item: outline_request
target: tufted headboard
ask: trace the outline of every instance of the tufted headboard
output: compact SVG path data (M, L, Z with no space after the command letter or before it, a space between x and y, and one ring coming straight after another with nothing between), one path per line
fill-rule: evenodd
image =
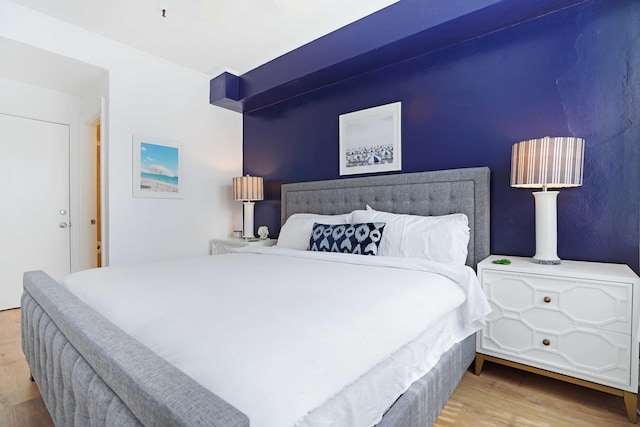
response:
M390 212L428 216L455 213L465 213L469 219L470 237L466 264L475 268L478 262L490 255L490 218L489 203L490 171L488 167L480 167L426 172L340 179L323 181L283 184L281 190L281 220L283 225L289 216L296 213L341 214L364 208L368 205L377 210Z

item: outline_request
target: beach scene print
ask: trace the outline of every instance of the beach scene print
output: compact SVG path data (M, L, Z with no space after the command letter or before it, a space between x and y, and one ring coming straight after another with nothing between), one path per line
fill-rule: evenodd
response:
M345 131L346 139L345 153L346 159L346 167L367 166L392 163L394 159L394 126L393 122L394 118L393 114L389 113L370 117L364 117L347 123Z
M400 160L399 143L399 126L400 102L345 114L340 116L340 148L342 157L340 161L341 174L365 173L369 170L374 171L396 170Z
M178 164L179 148L155 144L144 142L140 142L140 190L147 192L156 192L177 193L179 188L179 175Z
M347 149L346 156L346 167L365 166L389 163L393 163L393 144L384 144L370 147L365 146L352 148L353 149Z

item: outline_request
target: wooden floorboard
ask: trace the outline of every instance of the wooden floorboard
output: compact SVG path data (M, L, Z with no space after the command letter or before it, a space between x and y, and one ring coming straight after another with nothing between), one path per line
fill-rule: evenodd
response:
M586 388L489 362L485 362L481 375L477 376L469 370L445 407L434 425L438 427L465 426L537 426L564 427L585 426L604 427L633 426L627 419L623 398Z
M30 372L21 348L20 327L20 309L0 311L0 425L8 427L45 427L54 426L40 396L37 385L29 380Z
M445 407L434 425L438 427L496 427L503 426L526 427L562 427L567 426L630 427L622 398L492 363L485 362L481 376L476 376L469 370ZM20 309L0 311L0 427L48 427L53 425L35 384L29 381L29 370L22 352L20 340Z

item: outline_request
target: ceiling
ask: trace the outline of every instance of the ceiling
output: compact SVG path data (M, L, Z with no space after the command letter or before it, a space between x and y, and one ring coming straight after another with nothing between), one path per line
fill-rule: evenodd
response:
M398 1L394 0L145 0L11 0L12 2L67 22L213 77L225 70L240 75L309 42ZM162 8L166 16L162 17Z

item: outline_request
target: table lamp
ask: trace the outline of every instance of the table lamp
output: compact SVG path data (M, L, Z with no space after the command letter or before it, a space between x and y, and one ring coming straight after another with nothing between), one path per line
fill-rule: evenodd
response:
M233 180L234 200L243 202L243 236L245 239L250 238L255 238L254 233L254 201L263 200L263 179L264 178L246 175L241 177L234 177Z
M521 188L541 188L542 191L533 192L535 203L536 252L532 261L541 264L560 264L560 260L557 254L557 201L558 191L547 191L551 188L574 187L581 186L583 178L584 148L584 139L573 137L546 137L519 142L513 145L512 149L511 172L511 186Z

